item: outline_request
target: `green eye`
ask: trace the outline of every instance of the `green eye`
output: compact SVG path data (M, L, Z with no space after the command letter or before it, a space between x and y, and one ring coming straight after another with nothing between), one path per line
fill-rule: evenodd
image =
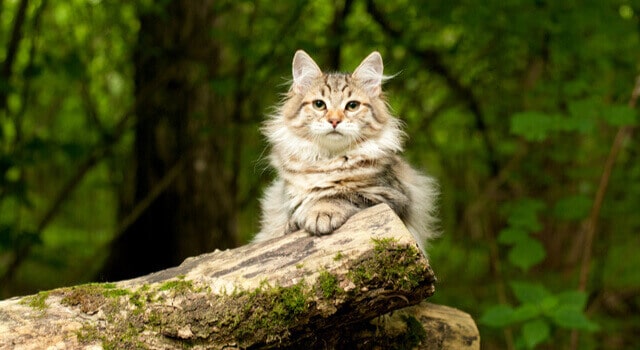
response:
M360 105L360 103L356 101L351 101L346 104L346 110L349 111L353 111L357 110Z
M322 110L326 109L326 105L324 101L320 100L314 100L312 103L313 107L318 110Z

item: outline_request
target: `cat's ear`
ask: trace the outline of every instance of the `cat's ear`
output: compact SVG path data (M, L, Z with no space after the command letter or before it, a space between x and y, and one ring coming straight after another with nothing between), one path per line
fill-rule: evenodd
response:
M292 87L295 93L300 94L307 90L315 79L322 75L322 72L315 62L307 53L302 50L298 50L295 54L292 62L293 82Z
M371 96L376 97L381 93L381 85L384 78L383 71L383 61L381 56L378 51L374 51L362 61L352 74L352 77L360 83Z

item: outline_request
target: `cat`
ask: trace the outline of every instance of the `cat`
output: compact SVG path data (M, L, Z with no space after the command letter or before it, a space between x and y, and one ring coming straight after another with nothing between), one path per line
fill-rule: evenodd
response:
M314 235L331 234L356 212L379 203L387 203L403 221L425 254L426 242L436 235L434 214L437 189L435 181L413 169L401 156L404 133L401 129L401 121L392 115L381 88L384 81L390 77L383 75L383 62L380 53L373 52L351 73L324 73L306 52L300 50L295 53L292 64L293 82L283 101L264 124L262 130L272 148L269 157L271 166L277 171L277 177L267 189L261 201L262 212L261 231L254 237L253 242L260 242L302 229Z

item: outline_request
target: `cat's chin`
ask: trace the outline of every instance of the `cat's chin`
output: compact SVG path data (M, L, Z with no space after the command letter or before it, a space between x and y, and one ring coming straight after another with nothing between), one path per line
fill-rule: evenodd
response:
M350 148L351 144L351 139L347 136L337 131L332 131L316 138L316 142L320 148L328 151L332 154L339 153Z

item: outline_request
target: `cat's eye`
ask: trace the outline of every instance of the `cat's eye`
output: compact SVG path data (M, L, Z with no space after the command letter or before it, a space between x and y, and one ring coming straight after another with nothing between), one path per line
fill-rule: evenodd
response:
M318 110L322 110L326 109L326 105L324 101L320 100L314 100L312 103L313 107Z
M358 109L360 105L360 102L355 101L351 101L346 104L346 108L344 108L348 111L354 111Z

